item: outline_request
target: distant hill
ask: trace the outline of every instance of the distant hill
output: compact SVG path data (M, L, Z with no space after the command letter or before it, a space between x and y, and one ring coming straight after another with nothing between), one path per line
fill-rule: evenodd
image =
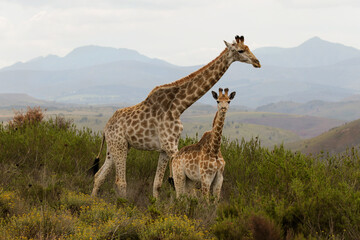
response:
M327 118L343 120L350 121L360 118L360 100L357 94L348 98L343 101L335 102L328 102L317 100L312 101L304 103L299 103L284 101L269 104L256 108L256 111L265 112L271 112L291 114L307 115Z
M202 66L183 67L174 65L161 60L147 57L133 50L94 46L86 46L75 49L64 57L50 55L46 57L40 57L24 63L18 63L0 70L1 93L25 93L40 99L63 102L110 104L125 103L134 104L146 98L147 94L156 86L174 81L188 75ZM242 63L234 63L215 87L228 87L237 91L237 96L233 104L247 106L252 108L278 101L290 101L302 103L314 100L329 101L339 101L360 92L360 57L359 50L336 43L331 43L315 37L294 48L261 48L254 51L256 55L262 64L262 68L256 69L250 65ZM207 94L199 101L203 103L212 103L211 94ZM223 50L219 48L219 54Z
M0 107L8 107L25 106L29 106L42 105L49 104L49 102L48 102L34 98L26 94L14 94L10 93L4 94L0 93Z
M332 154L342 152L349 148L360 145L360 119L343 125L332 129L316 137L309 139L288 144L284 145L287 147L295 151L300 151L307 154L317 154L321 152L328 152Z

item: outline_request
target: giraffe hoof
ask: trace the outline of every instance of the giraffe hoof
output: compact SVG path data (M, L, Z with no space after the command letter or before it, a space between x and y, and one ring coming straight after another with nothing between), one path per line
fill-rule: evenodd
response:
M169 184L175 189L174 183L174 179L171 177L169 177L168 180Z

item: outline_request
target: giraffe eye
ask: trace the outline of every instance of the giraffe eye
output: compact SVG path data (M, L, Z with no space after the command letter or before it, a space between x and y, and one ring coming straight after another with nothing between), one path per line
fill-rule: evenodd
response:
M229 104L230 104L230 101L226 102Z
M237 52L242 53L246 52L244 51L246 50L240 50Z
M216 102L219 103L219 101Z

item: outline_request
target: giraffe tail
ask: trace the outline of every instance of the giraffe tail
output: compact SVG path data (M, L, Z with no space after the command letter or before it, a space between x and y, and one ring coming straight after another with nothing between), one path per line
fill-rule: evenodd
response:
M94 162L92 166L89 170L94 176L98 171L99 170L100 156L104 145L105 139L105 134L103 133L102 141L99 153L95 159Z
M172 188L175 190L174 180L173 177L169 176L168 181Z

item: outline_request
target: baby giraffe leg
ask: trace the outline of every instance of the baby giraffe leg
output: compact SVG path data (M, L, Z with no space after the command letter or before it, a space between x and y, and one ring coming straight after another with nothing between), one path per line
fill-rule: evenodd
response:
M218 171L215 177L213 184L213 194L215 197L217 203L220 199L220 194L223 181L223 176L222 172Z
M204 175L206 176L202 176L201 184L201 188L203 196L209 204L210 189L211 183L211 179L207 176L209 175Z
M185 194L186 180L186 176L183 170L179 168L175 167L173 167L173 174L175 189L176 193L176 197L178 198L182 195Z

